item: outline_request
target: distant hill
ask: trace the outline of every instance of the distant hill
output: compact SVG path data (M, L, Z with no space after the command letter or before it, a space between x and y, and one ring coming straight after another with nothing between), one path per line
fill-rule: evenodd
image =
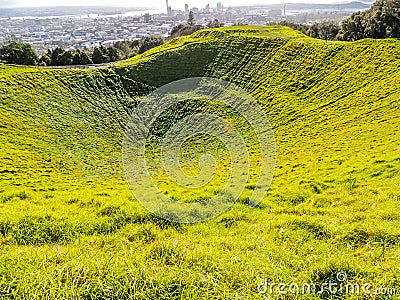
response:
M147 10L144 8L130 7L88 6L56 6L52 7L27 7L5 8L0 8L0 18L19 17L25 17L29 16L36 17L54 16L77 15L95 14L104 15L108 15L121 14L127 12L136 11L140 11Z
M368 9L371 5L364 2L353 1L351 2L347 2L331 4L303 3L285 3L286 9L291 10L357 10L357 9L361 10ZM248 6L249 8L260 9L282 9L284 4L271 4L269 5L264 5Z

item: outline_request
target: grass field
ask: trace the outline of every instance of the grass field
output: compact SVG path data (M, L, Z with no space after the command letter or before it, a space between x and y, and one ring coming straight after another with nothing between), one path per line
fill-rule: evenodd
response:
M371 291L381 288L395 288L400 293L400 40L363 40L356 42L327 42L306 37L286 27L234 27L200 31L191 36L177 39L134 58L119 63L113 68L77 70L53 70L1 65L0 73L0 298L9 299L262 299L266 296L284 299L313 299L333 297L347 299L389 299L388 291L369 296L358 294L279 295L259 292L263 279L276 283L339 283L337 273L346 272L348 283L371 284ZM248 196L255 187L250 184L230 210L214 219L202 223L187 225L163 220L146 211L130 191L123 172L121 146L126 123L141 97L167 83L180 79L199 76L215 77L235 83L253 96L263 108L274 130L277 150L277 163L273 182L264 199L255 209L248 206ZM169 188L162 173L158 174L160 188L182 202L207 197L218 189L218 183L194 196L179 188ZM191 110L214 110L193 104Z

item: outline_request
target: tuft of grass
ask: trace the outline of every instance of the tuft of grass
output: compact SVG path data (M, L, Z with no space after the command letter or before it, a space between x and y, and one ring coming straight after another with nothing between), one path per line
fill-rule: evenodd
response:
M353 191L358 185L357 182L357 178L351 176L345 180L345 183L346 187L349 191Z
M111 217L116 215L121 214L121 208L122 207L113 205L114 206L108 206L100 210L99 215L100 216L106 216Z
M222 224L225 228L229 228L233 226L238 225L240 221L243 221L247 219L245 215L243 214L239 214L241 215L226 215L221 218L218 222L220 224Z
M169 265L173 265L178 266L183 263L184 259L184 257L182 253L175 247L162 243L159 243L152 245L150 249L149 248L149 253L147 257L148 259L152 259L162 264Z
M73 204L80 202L79 201L79 199L77 198L73 198L71 199L70 199L66 201L65 202L65 203L70 205Z
M129 235L127 239L128 239L129 242L134 242L139 240L140 241L146 244L148 244L156 240L157 236L150 227L143 227L145 228L140 228L135 232L134 233Z
M376 232L372 231L368 231L364 229L360 228L356 228L343 235L342 242L346 244L351 246L358 247L367 245L371 244L394 245L398 245L400 242L400 234L392 234L382 231L378 231Z
M14 241L19 245L39 245L59 243L67 243L76 237L77 233L74 227L68 222L53 219L49 216L40 217L34 216L27 216L11 227L8 227L5 233L10 235L13 241Z
M0 203L5 203L10 201L14 199L23 200L29 199L28 198L28 194L25 192L27 191L18 191L20 192L15 192L3 195L0 198Z
M329 231L324 225L313 222L311 222L304 220L294 220L290 222L287 225L294 228L295 229L302 229L308 231L313 237L314 238L319 240L323 239L327 239L331 237L331 233Z

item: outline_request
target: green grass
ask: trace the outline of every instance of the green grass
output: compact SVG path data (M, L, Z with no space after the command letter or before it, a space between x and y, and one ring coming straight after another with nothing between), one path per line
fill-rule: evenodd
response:
M234 299L243 295L248 299L263 299L256 286L265 278L272 282L320 283L335 279L337 272L346 272L350 282L370 283L375 287L396 287L400 292L400 191L400 109L400 42L395 40L364 40L353 43L338 42L328 43L310 38L284 27L232 27L197 32L192 36L177 39L134 58L117 64L115 68L88 70L46 70L13 66L0 66L0 299ZM265 198L256 208L249 208L247 204L255 185L250 181L243 194L230 210L214 219L200 224L182 225L163 220L147 212L133 196L124 178L121 155L123 132L131 112L142 96L169 82L194 76L209 76L231 81L251 93L264 109L274 129L278 154L274 180ZM155 175L162 190L181 201L196 201L219 191L219 181L196 195L171 184L162 172ZM229 111L210 106L184 107L184 114L194 110L211 111L233 118ZM188 150L181 154L189 161L185 167L190 172L199 172L194 161L198 152ZM212 154L217 147L205 137L204 142ZM326 294L296 298L329 298ZM362 296L348 295L342 297L358 299Z

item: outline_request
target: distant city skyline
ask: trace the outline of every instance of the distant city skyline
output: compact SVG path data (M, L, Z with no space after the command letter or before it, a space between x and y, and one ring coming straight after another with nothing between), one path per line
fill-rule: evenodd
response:
M61 0L57 1L49 0L0 0L0 8L13 7L28 7L51 6L124 6L135 7L152 8L160 10L166 10L166 4L165 0L149 0L145 1L131 0L118 0L111 2L108 0ZM327 3L350 2L350 1L315 0L269 0L228 0L224 1L212 0L169 0L169 4L173 10L184 10L184 5L188 4L190 8L194 7L201 8L205 7L208 3L212 7L216 7L218 2L221 2L225 7L232 6L272 4L287 2L285 3Z

